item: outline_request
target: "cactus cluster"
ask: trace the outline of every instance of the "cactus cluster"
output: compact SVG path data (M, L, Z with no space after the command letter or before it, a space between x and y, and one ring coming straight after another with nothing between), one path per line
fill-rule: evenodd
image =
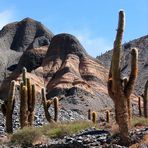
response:
M23 68L22 73L22 78L23 82L20 85L20 99L21 97L20 102L20 120L21 128L23 128L23 127L28 125L32 126L33 125L34 117L35 100L36 96L35 98L35 85L33 84L31 84L30 79L26 77L26 72L27 72L26 68Z
M128 79L126 78L122 79L121 76L121 57L122 45L122 41L124 29L125 16L123 11L122 9L119 13L119 19L117 32L115 41L114 43L113 54L110 68L108 80L108 92L114 103L115 107L115 113L116 121L119 126L119 130L122 138L127 140L124 140L127 142L128 140L129 129L130 125L131 117L130 97L133 89L134 88L134 84L137 77L138 65L138 50L135 48L134 47L131 51L131 71L130 75Z
M45 116L48 122L57 122L58 118L58 113L59 107L58 103L59 105L59 100L56 96L53 100L47 100L45 90L46 89L42 88L41 93L42 97L42 101L45 113ZM54 105L54 119L50 114L49 109L52 104Z

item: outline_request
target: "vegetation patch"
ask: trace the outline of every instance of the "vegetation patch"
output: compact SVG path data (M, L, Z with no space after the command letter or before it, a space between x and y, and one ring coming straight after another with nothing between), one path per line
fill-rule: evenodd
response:
M62 138L67 135L75 134L81 131L82 130L92 127L96 127L96 125L91 122L87 121L73 121L73 122L55 123L51 123L43 126L39 128L35 127L24 127L24 128L19 130L15 133L12 135L11 140L12 143L17 144L30 146L31 145L37 141L39 141L43 135L44 135L50 138Z
M148 118L140 117L133 117L132 121L132 125L133 127L136 126L148 126Z

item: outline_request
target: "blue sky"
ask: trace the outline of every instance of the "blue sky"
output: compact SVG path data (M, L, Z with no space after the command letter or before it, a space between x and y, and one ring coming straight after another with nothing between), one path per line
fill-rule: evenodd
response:
M30 17L37 20L41 22L50 30L55 34L64 32L72 34L76 36L80 41L85 48L88 53L94 57L112 48L114 39L116 33L116 29L118 20L118 12L120 9L124 9L126 14L126 25L123 43L127 42L134 39L148 34L148 0L0 0L0 28L7 23L15 21L19 21L26 17Z

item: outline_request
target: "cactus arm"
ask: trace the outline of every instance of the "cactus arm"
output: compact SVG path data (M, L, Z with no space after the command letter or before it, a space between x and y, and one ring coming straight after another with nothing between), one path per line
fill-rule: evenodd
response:
M128 98L132 92L136 78L137 78L138 70L138 52L137 48L133 48L131 52L131 71L130 75L129 80L127 83L126 87L125 88L125 94Z
M112 89L113 92L117 92L120 85L121 85L120 82L120 58L122 46L122 41L124 28L124 24L125 20L124 11L120 11L119 14L119 19L117 32L116 37L114 44L113 54L111 66L111 71L113 83L111 84L113 84Z
M27 82L26 75L27 70L24 66L22 72L22 77L23 83L26 87L27 86Z

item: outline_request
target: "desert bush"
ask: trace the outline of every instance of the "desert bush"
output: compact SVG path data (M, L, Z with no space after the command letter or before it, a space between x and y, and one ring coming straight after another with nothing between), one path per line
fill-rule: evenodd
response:
M148 119L143 117L133 117L132 121L132 125L133 127L136 126L148 126Z
M17 144L28 146L32 145L34 143L40 139L42 135L42 133L39 128L28 127L24 127L24 128L19 130L15 133L13 134L11 138L11 142Z

